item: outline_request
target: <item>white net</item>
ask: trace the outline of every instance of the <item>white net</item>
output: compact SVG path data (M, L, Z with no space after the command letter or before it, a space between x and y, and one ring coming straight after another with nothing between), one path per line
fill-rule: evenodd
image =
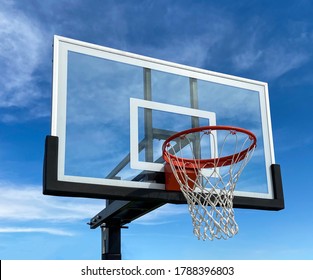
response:
M186 198L194 229L194 234L200 239L227 239L235 235L238 231L238 226L235 220L233 205L234 192L237 181L244 168L250 159L256 146L256 139L253 134L242 129L225 127L207 127L208 129L180 134L175 138L171 137L163 146L163 152L164 158L169 164L182 192Z

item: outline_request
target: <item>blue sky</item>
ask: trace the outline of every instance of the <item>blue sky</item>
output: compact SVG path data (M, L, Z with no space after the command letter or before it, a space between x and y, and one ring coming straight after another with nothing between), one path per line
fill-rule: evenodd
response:
M201 242L193 236L190 218L186 208L168 205L130 224L128 229L122 230L122 253L124 259L312 259L313 253L312 233L313 229L311 202L313 190L310 178L313 138L309 123L312 117L313 91L313 22L312 17L313 3L307 0L287 1L199 1L192 0L161 1L61 1L47 0L43 1L1 0L0 11L0 242L0 259L100 259L100 230L90 230L86 224L93 215L103 209L104 201L98 200L49 197L42 195L42 167L45 136L50 133L52 61L52 42L54 34L214 71L268 82L269 88L276 161L281 165L285 196L286 209L279 212L271 212L248 210L236 210L236 216L240 229L239 234L227 241Z

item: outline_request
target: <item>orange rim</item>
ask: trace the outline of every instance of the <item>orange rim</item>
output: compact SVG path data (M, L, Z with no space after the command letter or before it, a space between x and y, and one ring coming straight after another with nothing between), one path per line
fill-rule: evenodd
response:
M171 136L164 142L162 147L164 160L169 163L172 162L176 166L183 166L188 169L195 168L208 168L226 166L235 163L239 162L244 159L249 151L256 147L257 140L255 135L250 131L242 128L230 126L203 126L182 131ZM169 153L166 149L171 141L179 137L189 134L197 132L206 131L211 131L213 130L226 130L230 132L230 133L239 132L247 135L252 141L251 145L246 149L242 151L232 155L226 156L219 158L201 159L197 160L197 165L194 164L194 160L186 158L177 157Z

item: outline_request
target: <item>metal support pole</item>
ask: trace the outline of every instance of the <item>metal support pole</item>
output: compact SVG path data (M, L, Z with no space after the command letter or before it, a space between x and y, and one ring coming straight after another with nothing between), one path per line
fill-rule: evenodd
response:
M152 110L150 109L144 109L144 118L145 138L146 142L145 149L145 158L146 162L153 162L153 136L152 115ZM152 94L151 73L151 69L145 68L143 69L144 89L144 99L147 100L151 101L152 99Z
M198 94L198 87L197 80L194 78L190 78L189 82L190 84L190 100L191 108L198 109L199 109ZM200 159L201 157L201 151L199 133L196 133L195 135L195 139L193 142L193 148L195 157ZM191 117L191 127L193 128L198 127L200 126L200 122L198 117Z
M121 255L121 225L117 220L114 224L113 222L101 225L101 259L104 260L121 260L122 256ZM106 200L107 206L114 202L116 200Z
M102 251L102 254L101 259L104 260L120 260L122 259L121 252L121 229L120 225L116 224L117 225L111 224L113 225L105 225L101 226Z

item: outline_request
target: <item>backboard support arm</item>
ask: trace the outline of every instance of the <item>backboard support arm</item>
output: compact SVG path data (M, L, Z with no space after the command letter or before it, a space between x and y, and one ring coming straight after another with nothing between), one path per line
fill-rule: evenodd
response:
M125 224L127 224L140 217L150 212L165 204L163 203L151 203L136 201L129 201L107 200L109 202L106 208L105 208L92 218L89 223L88 223L91 229L97 229L100 225L101 231L101 260L122 260L121 247L121 229L126 228Z

